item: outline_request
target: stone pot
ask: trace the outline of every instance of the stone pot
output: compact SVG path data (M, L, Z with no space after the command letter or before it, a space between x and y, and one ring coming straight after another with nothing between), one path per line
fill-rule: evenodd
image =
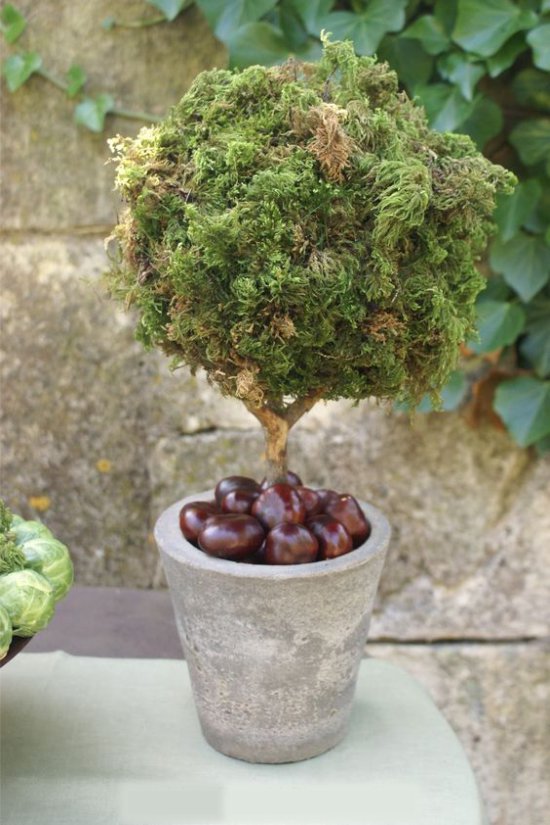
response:
M224 754L252 762L273 763L293 762L316 756L335 746L345 735L352 704L357 675L367 636L371 611L390 536L390 527L385 517L370 504L360 503L372 526L371 536L362 546L339 558L307 564L282 566L255 565L224 560L209 556L184 539L179 527L180 507L193 500L213 500L213 490L178 501L161 515L154 530L171 594L177 625L188 666L198 715L204 736L213 747Z

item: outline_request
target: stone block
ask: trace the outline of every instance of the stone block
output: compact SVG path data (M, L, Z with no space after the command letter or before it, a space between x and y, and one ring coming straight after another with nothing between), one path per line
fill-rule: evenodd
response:
M94 240L50 239L35 238L4 244L2 256L3 331L2 340L2 444L4 494L12 507L26 517L42 517L60 539L69 545L75 562L77 579L85 584L101 580L117 585L129 580L147 587L155 557L146 540L147 530L145 524L149 495L145 455L149 438L141 388L151 383L151 370L133 338L127 317L110 306L98 283L105 261L101 244Z
M108 0L97 0L92 3L21 0L16 4L30 22L16 46L22 50L39 52L45 68L61 79L73 63L81 65L88 77L86 92L92 96L100 92L112 94L118 107L162 115L179 100L199 71L226 64L224 48L216 41L196 7L187 10L173 23L141 28L115 28L107 32L100 24L110 15L129 21L158 14L154 9L137 0L114 4ZM107 139L114 134L133 134L146 123L119 118L108 118L106 131L96 135L73 122L74 101L41 77L34 76L15 93L2 95L2 129L3 161L2 212L4 229L45 230L111 225L116 222L118 202L113 192L113 172Z
M233 399L221 399L202 377L192 377L186 369L171 374L161 354L144 352L133 338L133 319L108 298L100 278L107 265L102 240L91 238L25 236L3 242L1 270L2 288L2 458L3 494L15 509L28 517L43 517L56 533L72 547L79 582L149 586L158 557L148 537L150 488L147 457L160 436L205 430L225 424L235 427L249 426L255 420Z

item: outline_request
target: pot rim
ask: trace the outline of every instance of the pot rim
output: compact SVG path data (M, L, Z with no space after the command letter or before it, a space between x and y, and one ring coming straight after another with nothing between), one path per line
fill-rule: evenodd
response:
M388 521L381 511L371 504L357 499L371 525L371 534L364 543L350 552L334 559L291 565L258 565L232 561L211 556L194 546L182 535L179 525L179 512L186 503L199 500L209 500L214 498L214 489L185 497L168 507L159 517L154 528L154 535L158 548L175 560L197 569L226 575L237 578L247 578L259 580L309 579L321 577L361 566L386 549L390 539L391 529Z

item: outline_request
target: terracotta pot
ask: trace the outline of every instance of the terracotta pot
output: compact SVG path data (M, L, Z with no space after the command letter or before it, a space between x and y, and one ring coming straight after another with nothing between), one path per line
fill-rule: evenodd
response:
M179 527L179 511L187 501L213 499L213 490L178 501L163 513L156 524L155 536L167 577L182 645L189 669L199 719L205 739L219 752L248 761L272 763L294 762L318 755L335 746L344 737L351 709L357 675L367 636L370 616L390 536L390 527L385 517L370 504L360 503L373 528L369 539L354 551L335 559L299 565L277 566L246 564L210 557L184 539Z

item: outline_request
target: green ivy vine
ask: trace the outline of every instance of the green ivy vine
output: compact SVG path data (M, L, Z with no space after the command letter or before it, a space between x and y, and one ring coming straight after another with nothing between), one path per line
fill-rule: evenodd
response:
M100 92L92 96L85 94L84 90L87 80L86 72L79 64L70 65L64 77L57 77L46 67L40 54L34 51L21 51L17 50L5 59L2 65L2 71L8 90L13 93L21 87L35 74L50 83L66 95L68 99L74 100L73 116L76 123L95 133L101 133L104 128L107 114L148 122L157 121L161 118L150 113L130 110L116 105L113 96L105 92ZM11 4L5 4L0 13L0 28L7 43L12 45L17 42L26 29L27 21L20 11ZM151 0L152 5L168 7L175 4L158 0ZM175 19L164 16L169 13L169 7L162 17L155 17L150 22L157 23L166 19ZM115 20L104 28L110 28L115 25ZM185 4L180 1L178 14ZM147 25L149 21L145 19L139 25Z
M377 54L395 69L405 90L422 101L434 129L468 133L489 158L513 170L521 181L513 194L500 199L495 216L498 232L490 245L487 287L478 300L478 337L463 350L460 369L453 373L441 396L444 411L466 406L472 421L488 418L506 427L519 446L534 446L539 453L550 451L550 0L348 0L195 0L216 37L226 45L230 67L279 63L292 55L304 60L315 60L321 53L320 34L324 29L336 39L351 39L359 55ZM117 108L111 94L83 95L86 74L78 64L71 67L64 79L51 77L37 53L16 51L4 62L3 73L10 91L15 91L35 73L50 81L76 100L74 115L78 123L97 132L102 131L106 115L113 114L153 121L153 115ZM158 13L135 20L105 19L104 29L162 24L173 21L193 3L188 0L147 0ZM4 38L13 45L24 32L26 21L13 5L5 5L0 16ZM417 409L428 411L432 405L427 397Z

